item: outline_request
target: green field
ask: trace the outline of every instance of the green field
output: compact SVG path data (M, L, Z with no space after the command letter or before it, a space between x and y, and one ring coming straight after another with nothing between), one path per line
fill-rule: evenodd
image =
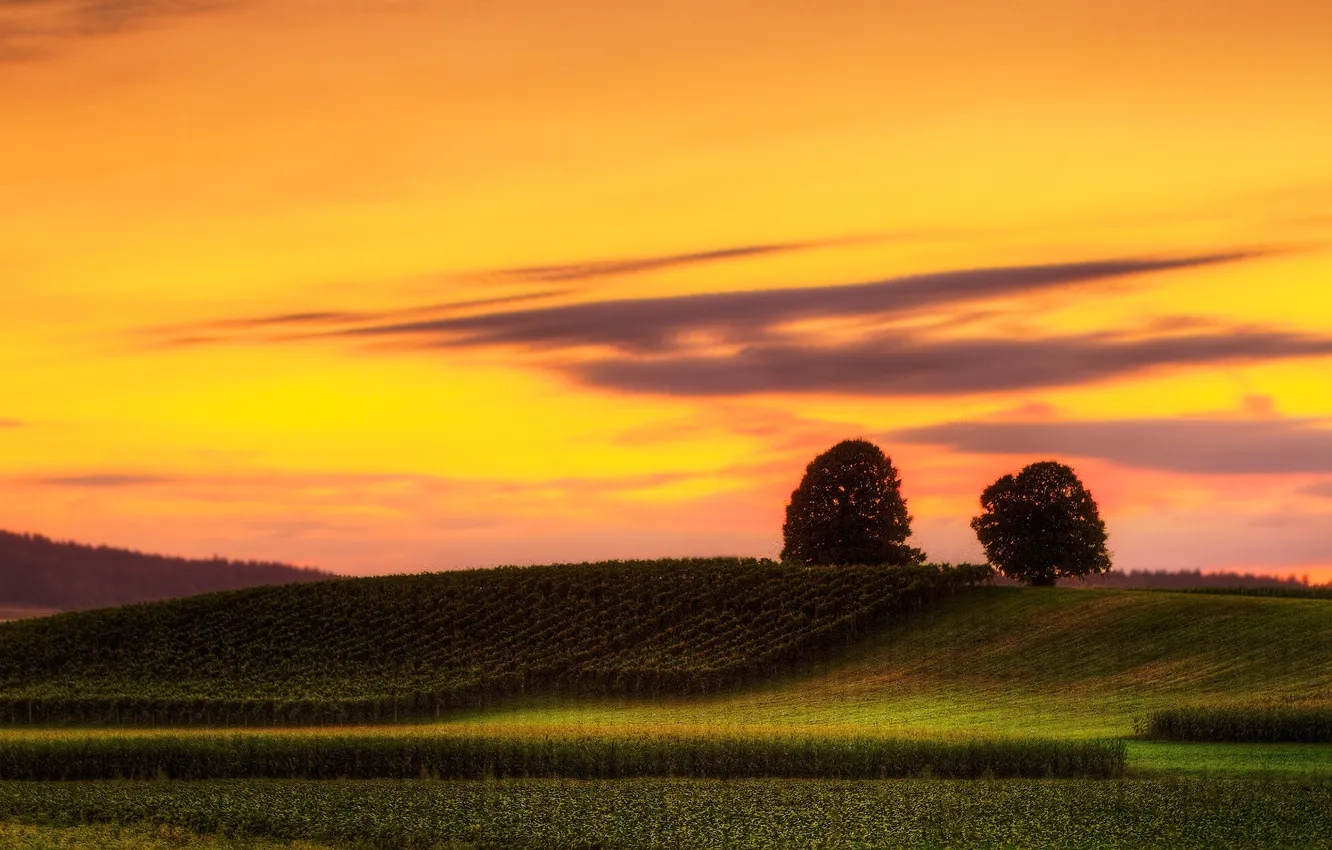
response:
M89 772L45 773L48 777L73 776L527 776L523 779L381 781L247 779L186 782L0 783L0 817L46 818L43 829L109 822L153 823L205 833L379 846L772 846L847 847L1092 847L1332 847L1332 743L1200 743L1146 739L1139 734L1150 713L1175 709L1256 710L1275 717L1321 717L1332 705L1332 603L1318 598L1046 588L960 588L911 607L785 663L773 675L708 692L619 695L552 691L506 695L482 706L387 724L242 729L18 726L0 730L0 758L15 779L26 765L83 765ZM1092 745L1105 740L1127 740L1122 779L922 779L969 747L1001 745L1051 754L1051 744ZM901 771L862 772L905 741L934 755ZM651 776L662 773L684 776L817 776L843 779L543 779L547 776ZM461 747L480 759L466 770L440 772L419 759ZM339 760L362 768L318 772L311 765ZM206 765L276 764L247 774ZM423 646L429 635L402 633L403 645ZM1001 771L968 768L952 775L1003 776ZM912 776L904 780L849 781L863 775ZM1044 766L1024 775L1065 775ZM834 607L810 609L835 622Z
M599 726L685 724L701 727L852 727L895 735L981 735L1086 738L1134 735L1135 723L1154 710L1186 706L1244 706L1263 704L1315 707L1332 706L1332 604L1319 600L1109 590L991 588L960 595L898 626L890 626L831 661L727 694L686 699L633 700L547 699L471 714L470 723L535 726Z

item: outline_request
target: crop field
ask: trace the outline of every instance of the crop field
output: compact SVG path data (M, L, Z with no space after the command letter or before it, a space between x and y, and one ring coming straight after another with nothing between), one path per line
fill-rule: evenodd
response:
M648 695L702 693L765 676L843 648L893 619L917 612L989 575L984 567L804 567L752 560L718 559L609 563L481 570L268 587L0 625L0 723L100 722L162 724L225 724L395 721L542 692Z
M519 777L612 778L654 776L704 777L877 778L920 776L963 778L998 777L1114 777L1124 773L1126 749L1124 741L928 740L780 735L776 737L600 735L584 737L422 734L287 734L231 734L17 737L0 739L0 780L284 778L432 778L455 779Z
M9 850L113 850L179 850L184 847L200 850L332 850L333 845L302 840L288 841L245 836L235 837L199 834L183 828L166 824L96 824L73 826L54 826L0 820L0 845Z
M638 848L687 847L765 848L776 847L861 848L1101 848L1332 847L1332 784L1214 780L1014 780L981 781L623 780L612 781L526 780L440 782L252 780L201 782L0 783L0 817L38 819L49 826L105 822L169 825L207 834L354 843L373 848L483 847Z
M33 842L123 827L126 849L174 840L257 847L401 847L1332 847L1332 744L1318 742L1332 701L1332 605L1325 599L1288 596L969 587L967 577L935 571L939 584L901 581L876 596L884 606L851 626L828 607L802 610L803 623L842 624L803 630L799 652L760 650L759 624L787 622L764 606L726 634L744 637L752 667L672 689L663 677L619 691L575 665L545 686L493 691L486 700L443 713L403 711L397 723L283 725L292 718L270 711L257 727L117 725L96 714L91 725L11 724L0 736L0 828L29 830ZM33 686L98 682L123 646L96 662L50 654ZM342 659L352 672L421 651L452 630L409 620L400 625L398 654ZM669 659L738 658L738 644L715 643ZM162 682L182 669L153 661L127 681ZM329 670L293 649L273 669ZM571 586L547 596L565 606L586 605L590 595ZM1225 717L1249 730L1248 739L1215 733ZM198 643L170 664L208 663ZM1144 735L1162 717L1178 724L1170 735ZM676 609L645 592L642 611ZM596 622L570 624L571 634L594 634ZM65 637L96 632L78 620ZM239 594L205 597L214 608ZM307 593L325 585L282 589Z
M1184 741L1332 743L1332 709L1252 708L1190 708L1158 711L1149 716L1144 731L1149 736L1163 739Z

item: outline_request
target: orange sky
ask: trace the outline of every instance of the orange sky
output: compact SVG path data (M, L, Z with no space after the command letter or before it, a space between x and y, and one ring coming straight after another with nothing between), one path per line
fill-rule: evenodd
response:
M919 545L938 561L981 557L967 524L985 484L1047 456L1071 463L1101 503L1117 568L1244 569L1332 580L1332 57L1332 6L1316 0L1029 2L456 2L452 0L0 0L0 527L163 552L288 560L354 573L617 557L778 553L784 503L811 457L846 436L876 439L900 467Z

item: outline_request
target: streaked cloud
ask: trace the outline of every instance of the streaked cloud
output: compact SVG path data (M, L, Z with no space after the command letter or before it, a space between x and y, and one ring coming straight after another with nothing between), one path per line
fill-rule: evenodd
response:
M602 278L660 271L723 261L745 259L832 246L858 240L829 240L748 245L667 255L595 260L571 263L508 268L471 273L465 277L484 282L510 283L517 282L560 283L584 282Z
M840 346L757 345L728 356L684 356L643 359L605 358L569 367L571 372L586 383L615 390L683 396L722 396L767 393L832 393L895 396L946 396L1089 384L1164 368L1332 355L1332 337L1313 337L1276 332L1238 332L1127 340L1094 335L1039 340L979 339L936 341L902 336Z
M1138 420L1050 422L951 422L890 432L884 439L900 442L942 445L953 451L971 454L1019 454L1033 457L1054 456L1104 459L1124 466L1183 473L1208 475L1332 473L1332 429L1327 422L1301 419L1243 420L1144 419ZM1325 495L1332 494L1332 484L1321 485Z
M538 349L606 345L628 352L661 352L676 348L681 337L700 332L716 332L737 343L758 340L779 324L810 319L905 314L922 310L1014 296L1142 274L1231 263L1255 256L1252 252L1231 252L1156 259L1120 259L1058 264L967 269L910 276L860 284L697 294L655 298L608 300L429 321L393 323L341 331L338 336L420 338L423 345L446 347L494 345L519 345Z
M134 488L173 485L177 492L200 494L201 498L225 500L228 490L243 494L244 499L253 488L265 488L272 492L319 494L326 496L371 493L377 495L410 493L463 496L503 500L520 496L570 496L611 495L693 480L705 476L687 471L626 475L564 477L527 481L496 479L456 478L419 474L312 472L301 473L256 470L232 475L165 475L153 473L92 471L11 479L18 483L47 487L82 488Z
M24 426L25 423L19 420L13 419L0 419L0 430L12 429L16 429Z
M1332 479L1311 484L1301 489L1302 493L1323 498L1332 499Z
M493 297L444 302L386 311L319 311L275 314L251 317L213 320L148 330L151 336L166 336L166 344L183 346L234 341L238 334L253 331L278 331L272 341L288 341L310 335L323 335L327 328L444 315L570 295L572 290L560 289Z
M240 0L0 0L0 60L30 59L45 55L55 42L67 39L108 34L143 26L154 19L206 12L234 5Z
M953 334L988 316L977 304L1152 274L1236 263L1264 253L1236 250L1188 255L952 270L857 284L705 293L653 298L607 300L495 311L516 301L556 297L569 291L547 291L378 312L313 311L217 321L173 330L170 346L224 342L237 338L274 343L333 338L372 340L418 349L506 346L541 351L582 350L579 357L545 364L588 385L617 391L688 397L737 396L776 393L827 393L893 396L948 396L1086 384L1172 367L1273 360L1332 354L1332 338L1250 329L1228 330L1200 317L1175 315L1150 320L1132 334L1103 333L1041 338L932 336L928 327L900 328L844 343L791 336L787 327L801 321L832 319L886 322L911 317L938 318ZM628 260L541 267L534 274L565 280L608 267L630 271L809 248L816 243L789 243ZM735 350L700 352L693 343L702 336ZM612 351L587 356L588 348Z
M101 488L121 488L160 485L174 483L180 479L168 476L133 474L88 474L80 475L45 477L32 480L32 483L44 486Z
M253 331L274 331L267 341L286 341L325 334L372 335L410 333L396 328L415 328L462 321L449 315L572 295L579 291L571 287L421 305L392 310L358 311L312 309L307 311L214 320L148 330L152 336L165 336L167 345L189 346L230 341ZM577 284L601 278L631 275L810 250L867 240L866 238L749 245L686 253L594 260L574 263L505 268L435 276L444 283L460 280L483 285L503 285L549 283ZM544 312L539 310L485 314L497 316ZM557 307L544 309L558 312L567 308Z

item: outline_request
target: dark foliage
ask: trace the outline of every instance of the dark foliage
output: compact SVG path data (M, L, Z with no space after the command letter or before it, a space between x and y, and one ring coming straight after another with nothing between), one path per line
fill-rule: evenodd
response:
M911 533L906 503L901 494L898 472L879 447L865 440L846 440L817 456L808 466L785 511L783 560L811 564L923 564L925 553L905 544Z
M1259 708L1184 708L1159 711L1151 714L1142 730L1149 737L1182 741L1233 742L1253 743L1262 742L1332 743L1332 708Z
M565 777L588 779L664 776L726 779L757 777L872 779L928 774L937 777L1108 777L1122 774L1127 750L1122 740L936 740L853 737L814 738L790 736L744 737L707 736L655 737L646 735L521 737L499 735L395 734L273 734L269 733L0 738L0 780L206 779L414 779L424 777L451 779Z
M1107 535L1095 501L1070 467L1052 460L1027 465L1017 476L1006 475L984 490L981 496L982 514L971 521L990 563L1004 575L1033 585L1051 586L1060 578L1102 573L1110 569L1111 563L1106 547Z
M261 585L318 581L336 578L331 573L274 563L229 561L224 559L198 560L151 555L125 550L53 541L39 535L22 535L0 531L0 604L73 610L130 604Z
M988 566L806 567L754 560L710 559L515 567L266 587L0 625L0 723L100 722L171 725L390 721L552 690L605 694L698 693L777 672L988 577Z

